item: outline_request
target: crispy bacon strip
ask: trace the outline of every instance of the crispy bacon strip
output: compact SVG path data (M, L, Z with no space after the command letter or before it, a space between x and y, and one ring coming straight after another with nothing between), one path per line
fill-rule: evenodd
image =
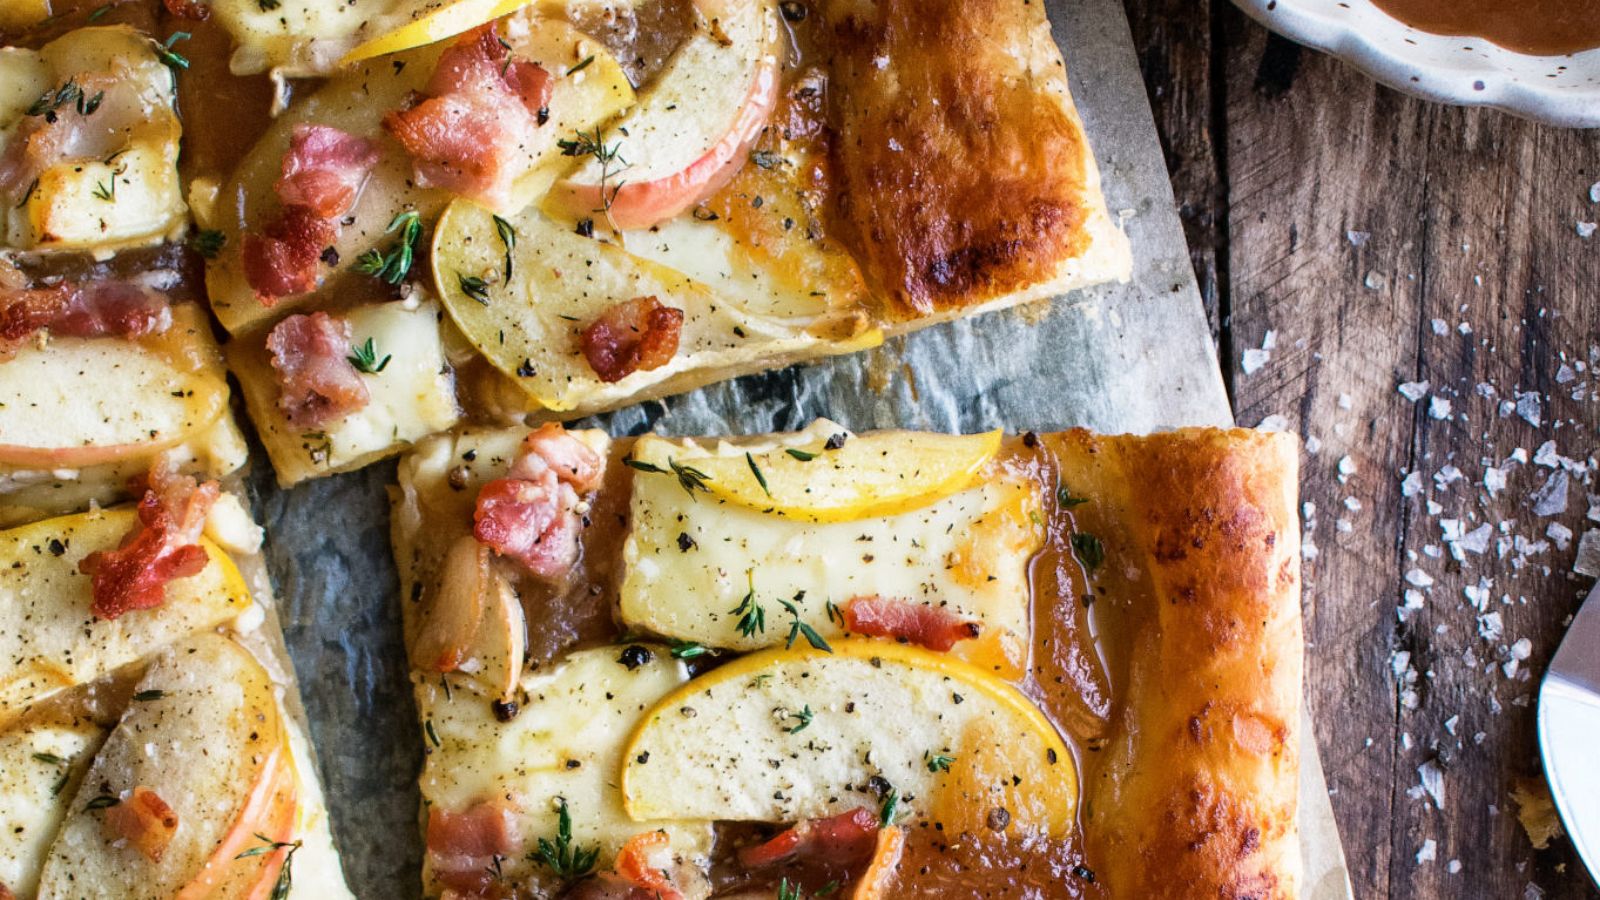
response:
M198 574L207 563L208 555L198 543L205 519L220 494L220 486L214 481L199 483L192 477L177 474L163 463L156 464L147 477L148 483L138 507L138 524L115 550L93 552L80 561L80 571L92 576L93 616L112 621L128 611L157 608L164 602L166 585L173 580Z
M660 830L637 834L627 840L618 853L615 865L616 874L629 884L644 891L660 900L683 900L683 896L667 873L671 864L670 839L666 833Z
M677 352L684 315L682 310L664 306L653 296L645 296L616 304L603 313L583 331L580 340L582 351L590 366L605 383L616 382L637 371L656 369L670 362Z
M806 820L782 832L763 843L742 848L737 853L739 863L750 869L766 868L802 857L817 857L837 866L846 867L863 864L873 857L878 842L879 820L877 814L866 806L823 819Z
M977 638L981 633L981 625L975 621L963 619L943 607L930 606L901 599L867 596L853 598L842 608L846 630L857 634L892 638L904 643L913 643L934 651L948 651L960 641Z
M134 787L130 797L122 802L105 810L104 825L115 838L124 840L152 862L159 862L174 836L179 824L179 817L159 795L144 786Z
M514 59L497 34L494 22L465 35L443 53L426 89L428 96L409 108L389 112L382 123L413 158L415 178L422 187L440 187L496 207L502 206L519 171L513 163L531 141L551 92L550 74L534 63Z
M165 295L141 286L115 280L96 280L82 283L63 282L50 287L35 289L0 289L0 362L8 359L38 331L47 331L56 336L85 337L119 336L136 337L165 331L172 324L170 304Z
M275 189L283 208L278 217L268 222L259 233L245 233L240 247L246 279L262 304L273 307L280 298L316 289L319 260L325 248L338 239L340 221L355 205L364 184L380 157L373 143L329 126L301 124L295 126Z
M460 812L448 812L437 806L430 807L426 833L426 846L429 864L438 880L451 889L470 896L480 896L490 888L494 879L493 868L495 857L508 858L518 855L522 841L516 830L515 811L499 799L477 803Z
M280 385L279 407L291 425L300 428L319 428L358 411L370 402L370 392L349 360L352 338L351 326L346 321L318 311L308 315L297 314L287 317L270 331L265 342Z
M499 554L517 560L534 573L547 578L560 578L568 572L578 556L580 493L597 489L603 474L603 460L579 440L566 433L560 424L548 423L528 435L506 477L486 483L480 491L474 514L474 536Z

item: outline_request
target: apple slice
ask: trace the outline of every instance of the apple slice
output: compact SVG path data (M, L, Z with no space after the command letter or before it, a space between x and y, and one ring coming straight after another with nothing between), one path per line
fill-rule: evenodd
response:
M135 511L129 507L51 519L0 533L0 728L37 702L67 688L91 682L191 634L235 618L254 606L250 593L237 568L222 550L204 538L200 543L211 559L201 573L169 583L166 603L156 609L131 612L111 622L93 617L91 577L79 572L79 562L92 551L114 549L136 524Z
M348 52L338 63L342 66L442 41L463 33L528 6L557 7L555 0L454 0L443 5L432 2L404 11L402 22L386 33L366 41Z
M282 864L279 853L246 853L253 845L288 838L297 803L296 782L273 682L263 667L239 645L220 635L203 633L157 657L136 687L132 702L91 766L45 863L40 880L40 896L203 897L247 897ZM126 844L107 819L106 810L126 801L137 786L157 795L176 816L178 827L156 861Z
M711 850L713 816L685 817L670 813L642 826L624 812L616 783L623 748L642 711L687 680L686 668L662 645L636 644L602 647L573 653L549 667L522 675L517 695L523 700L509 721L500 721L485 698L461 675L436 676L418 680L417 700L429 746L420 785L425 805L446 813L460 813L483 801L510 798L517 833L532 851L535 838L555 839L559 823L558 800L566 801L574 849L598 848L597 870L606 868L624 843L639 831L660 828L668 832L674 852L691 859L704 858ZM554 895L560 885L546 882L550 874L525 850L502 860L506 883L523 883L531 878ZM431 854L424 871L425 889L432 895L440 890L436 863Z
M57 717L49 720L29 721L0 733L0 882L21 897L33 897L41 864L83 776L104 736L105 730L86 718Z
M693 467L704 476L700 481L712 496L743 507L803 521L845 522L912 511L967 487L999 450L1002 431L963 435L884 430L853 437L841 428L829 439L840 446L831 450L829 440L815 440L754 453L729 447L713 455L697 454L680 443L646 435L636 445L631 457L638 463L671 472L671 462Z
M624 752L620 786L628 813L642 820L668 815L739 821L789 822L835 815L865 805L888 811L909 827L935 827L947 834L980 833L1000 822L1012 835L1064 838L1075 822L1078 788L1074 759L1049 720L1019 690L987 673L947 656L891 642L853 639L834 643L832 653L805 647L760 652L719 667L663 697L644 717Z
M758 464L775 496L784 493L777 479L806 479L812 471L818 495L854 483L869 487L879 466L905 473L927 472L935 481L948 481L943 472L964 471L964 465L977 457L962 451L963 467L951 470L917 452L930 450L923 438L949 439L942 435L880 432L849 439L841 449L826 451L828 436L848 433L823 420L806 431L763 444L717 442L714 446L644 437L635 445L635 463L652 466L669 474L631 471L630 529L623 549L624 575L620 592L621 621L628 627L684 641L744 651L786 643L795 616L828 641L845 636L845 616L853 597L878 597L951 623L977 625L977 636L962 636L947 651L982 668L1008 677L1021 677L1030 651L1029 560L1042 544L1040 500L1029 480L997 470L970 487L951 480L959 488L905 513L824 522L761 511L708 494L721 479L752 478L750 460ZM748 592L766 608L766 630L742 629L737 610ZM674 464L707 476L692 495L672 472ZM804 463L778 448L793 449L810 459ZM984 447L968 437L953 446ZM795 607L794 614L778 605L780 599Z
M620 229L645 229L685 211L726 183L745 162L749 148L771 116L777 102L782 49L777 8L771 0L697 0L700 23L628 113L603 131L606 154L597 151L551 192L549 205L575 219L605 214ZM613 148L618 152L614 159L605 159Z
M844 338L827 330L818 335L809 319L796 321L758 315L679 272L641 258L613 244L586 237L530 208L512 220L515 248L506 248L491 212L471 203L457 200L439 219L433 247L435 286L447 310L465 337L494 365L544 409L581 414L689 388L733 372L754 371L802 357L849 352L878 344L882 336L872 328ZM647 295L685 313L675 355L661 367L636 371L615 382L602 381L579 350L582 331L614 305ZM505 278L509 257L512 278Z
M509 698L517 685L526 653L526 627L522 605L511 583L494 568L491 550L468 535L454 541L445 557L434 589L426 593L412 654L414 666L436 672L462 671L483 684L496 698Z

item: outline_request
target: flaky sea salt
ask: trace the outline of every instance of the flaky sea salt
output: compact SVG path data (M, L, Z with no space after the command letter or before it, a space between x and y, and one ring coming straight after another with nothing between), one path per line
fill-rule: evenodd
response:
M1412 471L1405 476L1401 484L1401 489L1403 497L1412 497L1422 492L1424 486L1421 473L1416 471Z
M1496 642L1500 640L1504 632L1503 618L1500 612L1488 612L1478 616L1478 633L1485 641Z
M1485 468L1483 476L1483 486L1492 498L1506 488L1506 475L1504 471L1498 468L1491 466Z
M1558 550L1565 551L1570 547L1573 536L1572 530L1559 522L1551 522L1546 529L1546 535L1555 545Z
M1442 336L1447 334L1449 329L1448 324L1445 320L1438 318L1433 318L1430 323L1432 331L1436 335Z
M1271 414L1261 420L1257 426L1258 430L1272 432L1285 432L1289 430L1290 426L1289 420L1283 414Z
M1447 464L1440 469L1434 476L1434 480L1437 486L1442 489L1460 480L1464 477L1460 469L1453 465Z
M1430 417L1436 420L1444 420L1450 418L1452 411L1452 405L1450 400L1446 398L1435 395L1429 398L1429 408L1428 413Z
M1359 248L1365 246L1370 238L1370 232L1351 230L1347 230L1346 235L1347 239L1352 246Z
M1427 395L1431 386L1429 381L1402 382L1397 388L1398 392L1407 399L1413 402L1418 401Z
M1241 359L1241 368L1244 374L1251 375L1258 371L1270 361L1271 355L1269 351L1256 348L1247 348L1243 353Z
M1415 856L1417 864L1434 861L1437 855L1437 843L1433 838L1427 838Z
M1565 469L1558 469L1552 473L1541 486L1530 495L1533 513L1540 516L1551 516L1563 513L1567 510L1570 478Z
M1442 811L1444 806L1444 794L1443 771L1435 761L1430 760L1417 767L1421 788L1432 800L1436 808Z
M1588 530L1581 537L1573 567L1574 573L1600 579L1600 530Z
M1542 403L1539 395L1536 391L1516 392L1516 411L1518 415L1534 427L1539 427L1542 422Z
M1430 575L1419 568L1413 568L1406 573L1404 577L1407 582L1412 585L1419 588L1425 588L1433 585L1435 581Z
M1575 230L1578 236L1583 239L1588 239L1592 237L1600 226L1593 222L1579 221L1575 223Z

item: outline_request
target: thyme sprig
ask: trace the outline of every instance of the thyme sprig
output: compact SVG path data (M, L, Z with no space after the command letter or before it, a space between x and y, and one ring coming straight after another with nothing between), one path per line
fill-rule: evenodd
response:
M638 471L654 474L671 474L676 477L681 487L693 498L696 490L710 493L706 483L710 480L710 476L694 467L677 463L674 458L668 457L668 469L664 469L652 463L631 458L624 460L625 464Z
M586 875L592 870L598 859L599 847L579 848L573 846L572 822L566 799L559 801L557 834L554 841L542 837L538 839L537 852L529 855L530 861L541 862L552 870L557 876L566 881L573 881Z
M620 154L621 140L607 146L601 130L597 125L591 134L578 129L575 139L563 139L556 141L562 155L572 157L592 156L599 164L601 169L599 190L601 202L601 207L593 211L605 213L609 217L610 211L625 181L619 182L614 186L609 185L611 179L629 167L630 163Z
M753 570L747 572L750 587L738 606L729 612L740 617L737 627L742 637L751 638L756 634L765 632L765 610L757 600L753 583Z
M780 605L793 617L785 645L786 649L792 648L798 637L803 635L812 648L829 653L833 652L831 647L823 637L811 626L803 621L795 603L788 600L779 600Z
M378 361L374 338L368 337L363 344L352 347L352 353L346 358L360 373L373 374L381 373L391 361L392 355L386 354Z
M399 285L411 271L422 232L420 214L414 210L407 210L395 215L386 229L385 234L398 234L398 239L385 250L369 249L357 258L354 267L357 272L375 277L391 285Z
M493 220L498 236L504 247L504 281L509 284L512 279L514 270L513 254L517 241L517 233L514 226L510 222L498 215L493 215Z
M281 867L270 896L270 900L286 900L293 886L292 863L295 853L302 847L303 842L299 840L291 842L276 841L261 833L256 833L255 837L262 843L238 854L235 859L245 859L287 849Z

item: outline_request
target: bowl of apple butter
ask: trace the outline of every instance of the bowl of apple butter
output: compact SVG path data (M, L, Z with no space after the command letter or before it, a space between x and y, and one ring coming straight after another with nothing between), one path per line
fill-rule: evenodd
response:
M1284 37L1335 55L1394 88L1442 102L1493 107L1539 121L1571 127L1600 128L1600 0L1235 0L1250 16Z

